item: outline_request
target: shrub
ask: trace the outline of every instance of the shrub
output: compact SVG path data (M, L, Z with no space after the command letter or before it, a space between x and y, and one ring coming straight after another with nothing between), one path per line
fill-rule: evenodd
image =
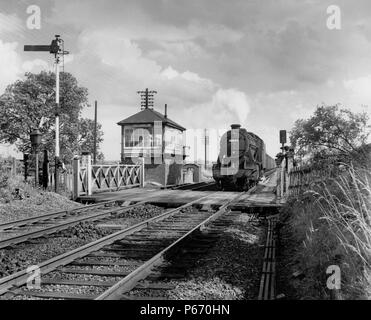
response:
M292 199L287 206L291 208L290 224L294 240L298 246L294 259L298 262L298 267L306 274L305 278L296 285L306 298L323 299L329 298L329 292L326 287L326 270L329 265L335 264L341 266L342 294L345 299L361 299L370 297L371 237L371 215L370 211L371 203L371 176L369 171L359 168L355 169L352 165L347 165L342 175L322 183L312 186L312 190L306 192L296 199Z

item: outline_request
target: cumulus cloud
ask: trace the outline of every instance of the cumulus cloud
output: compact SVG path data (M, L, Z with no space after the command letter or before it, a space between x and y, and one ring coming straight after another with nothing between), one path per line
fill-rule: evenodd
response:
M24 60L24 62L18 52L18 48L19 46L17 42L3 42L0 38L0 71L0 94L2 94L8 85L19 79L23 76L25 72L32 72L36 73L49 68L48 63L44 60L39 59L29 60Z
M371 74L366 76L354 79L344 80L343 82L344 86L348 91L349 89L350 94L354 96L358 101L362 101L362 103L366 104L370 104L371 102Z
M149 88L159 91L155 98L155 108L161 112L164 103L169 104L169 117L188 128L223 127L238 122L279 148L276 133L281 129L289 130L296 119L306 117L322 102L327 104L342 103L350 107L371 102L371 67L371 36L367 13L370 9L370 1L358 0L356 6L344 2L341 6L342 12L346 14L341 32L333 32L326 28L326 10L331 1L313 0L299 2L295 0L258 1L190 0L185 3L178 1L165 1L151 2L143 0L110 1L72 0L61 1L54 0L44 16L43 29L59 29L72 55L66 69L77 77L79 83L89 89L91 99L99 99L101 118L106 132L113 132L112 126L120 119L139 111L139 97L135 91ZM23 28L17 16L0 14L0 54L4 49L4 57L0 64L2 71L0 86L12 81L25 70L38 70L45 66L42 60L18 61L17 53L23 55L9 41L21 40L4 38L18 28ZM119 150L115 151L117 140L113 134L105 141L104 150L109 158L119 158ZM28 39L44 41L42 32L27 34Z
M36 73L46 69L48 68L48 63L44 60L38 59L34 59L36 60L25 61L22 65L22 69L26 72L32 72Z
M2 93L9 84L15 81L18 77L20 72L22 71L21 66L21 61L16 51L17 43L5 43L0 39L0 71L1 69L0 76L0 93Z
M209 126L224 127L226 119L230 122L244 122L250 110L250 106L247 95L238 89L225 88L212 80L191 70L181 71L170 65L162 66L153 58L146 56L138 42L125 36L120 29L105 28L97 30L85 30L80 36L78 44L79 49L74 55L70 68L75 68L79 79L84 81L103 104L102 108L108 111L107 104L118 112L101 112L100 118L106 133L104 152L112 153L112 145L117 144L117 138L111 134L116 131L112 129L116 122L140 110L139 97L135 92L145 88L154 89L159 92L155 97L155 107L158 111L162 111L164 102L169 105L169 117L187 128L197 125L201 128ZM196 112L198 116L198 123L194 122ZM92 72L97 72L97 77L91 77ZM94 71L90 68L94 64Z

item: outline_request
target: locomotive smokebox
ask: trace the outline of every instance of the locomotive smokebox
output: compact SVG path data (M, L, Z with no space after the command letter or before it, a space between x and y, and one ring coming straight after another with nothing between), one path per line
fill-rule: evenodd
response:
M231 127L231 129L240 129L241 125L239 124L232 124Z

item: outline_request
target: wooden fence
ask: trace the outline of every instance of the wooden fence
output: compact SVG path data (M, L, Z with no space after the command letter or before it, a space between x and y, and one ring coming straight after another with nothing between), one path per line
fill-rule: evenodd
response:
M91 195L98 192L118 190L129 187L138 187L144 185L144 164L143 160L140 164L126 165L117 163L116 165L92 165L90 155L80 160L75 158L73 165L73 198L75 199L80 196L85 195Z
M277 173L277 185L276 192L277 200L280 201L284 201L287 195L288 195L289 187L289 176L288 172L291 170L293 163L293 159L291 158L284 158L278 167Z
M21 162L15 158L9 158L5 159L0 159L0 169L12 175L15 175L21 171Z
M339 174L339 166L334 163L330 163L324 168L318 168L311 166L307 166L293 167L293 163L292 159L288 158L283 160L279 166L279 169L277 175L277 197L279 200L283 200L289 196L297 196L302 192L309 189L312 186L317 183L326 181L326 180L330 179Z
M330 179L339 174L339 170L338 166L331 165L325 168L321 168L321 169L309 166L295 167L290 170L289 174L289 178L288 195L291 196L291 195L295 196L308 189L312 186L317 183L324 182Z
M68 166L67 165L66 170L59 170L58 187L59 190L62 190L69 194L71 194L70 195L72 199L73 193L73 170L72 166ZM48 183L48 190L51 191L55 190L55 174L54 167L49 168Z
M113 165L92 165L90 156L86 159L75 159L72 166L66 166L65 170L59 169L58 190L62 191L69 195L73 199L83 195L91 195L98 192L119 190L128 187L144 186L144 163L129 165L124 165L117 163ZM18 174L24 176L24 165L20 160L10 159L0 164L2 170L13 175ZM50 166L49 169L47 190L51 191L55 190L55 175L54 166ZM27 180L33 184L35 180L35 168L29 168ZM42 167L40 164L39 169L39 180L42 184Z

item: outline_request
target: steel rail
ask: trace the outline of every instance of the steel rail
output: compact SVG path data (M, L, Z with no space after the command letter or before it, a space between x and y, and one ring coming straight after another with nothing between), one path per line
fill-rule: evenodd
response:
M57 218L58 217L62 217L67 215L71 215L77 212L84 211L116 202L118 200L111 200L109 201L104 202L97 204L90 205L88 206L84 206L77 208L49 213L44 214L37 216L24 219L15 220L0 224L0 231L1 231L17 227L23 226L40 222Z
M218 211L211 215L203 221L201 222L172 243L160 252L136 269L129 274L110 288L94 299L97 300L115 300L119 299L122 294L132 289L136 286L137 282L141 280L146 278L151 272L153 268L163 263L165 254L175 246L197 230L200 229L208 223L217 218L226 211L226 208L232 203L240 198L244 193L242 193L233 198L229 200L218 209Z
M276 235L275 231L276 221L276 216L272 216L267 218L268 222L266 242L265 247L264 260L262 269L262 273L259 290L258 300L271 300L275 299L275 292L276 270L276 262L275 258L276 254Z
M191 206L201 200L211 196L209 195L199 198L177 208L168 211L158 216L154 217L123 230L117 232L73 250L43 262L38 265L40 269L41 274L45 274L50 272L61 266L66 265L95 251L97 251L104 247L124 238L126 236L141 230L150 224L164 219L185 208ZM6 293L14 286L20 286L26 284L27 280L30 276L26 269L20 271L0 279L0 296Z
M88 216L78 218L71 221L64 222L58 223L52 226L44 228L40 230L32 231L28 232L15 236L0 240L0 249L27 241L27 240L36 238L55 233L66 229L81 222L89 221L93 221L102 219L107 216L108 216L117 212L123 212L135 207L146 203L148 201L141 201L129 206L116 208L106 211L99 212Z
M195 190L199 188L207 187L212 185L216 183L214 182L200 182L196 183L191 183L177 186L173 187L170 188L173 190Z
M197 186L190 189L192 191L197 190L203 188L209 187L211 186L215 186L216 184L215 180L214 182L211 182L207 183L204 185Z

